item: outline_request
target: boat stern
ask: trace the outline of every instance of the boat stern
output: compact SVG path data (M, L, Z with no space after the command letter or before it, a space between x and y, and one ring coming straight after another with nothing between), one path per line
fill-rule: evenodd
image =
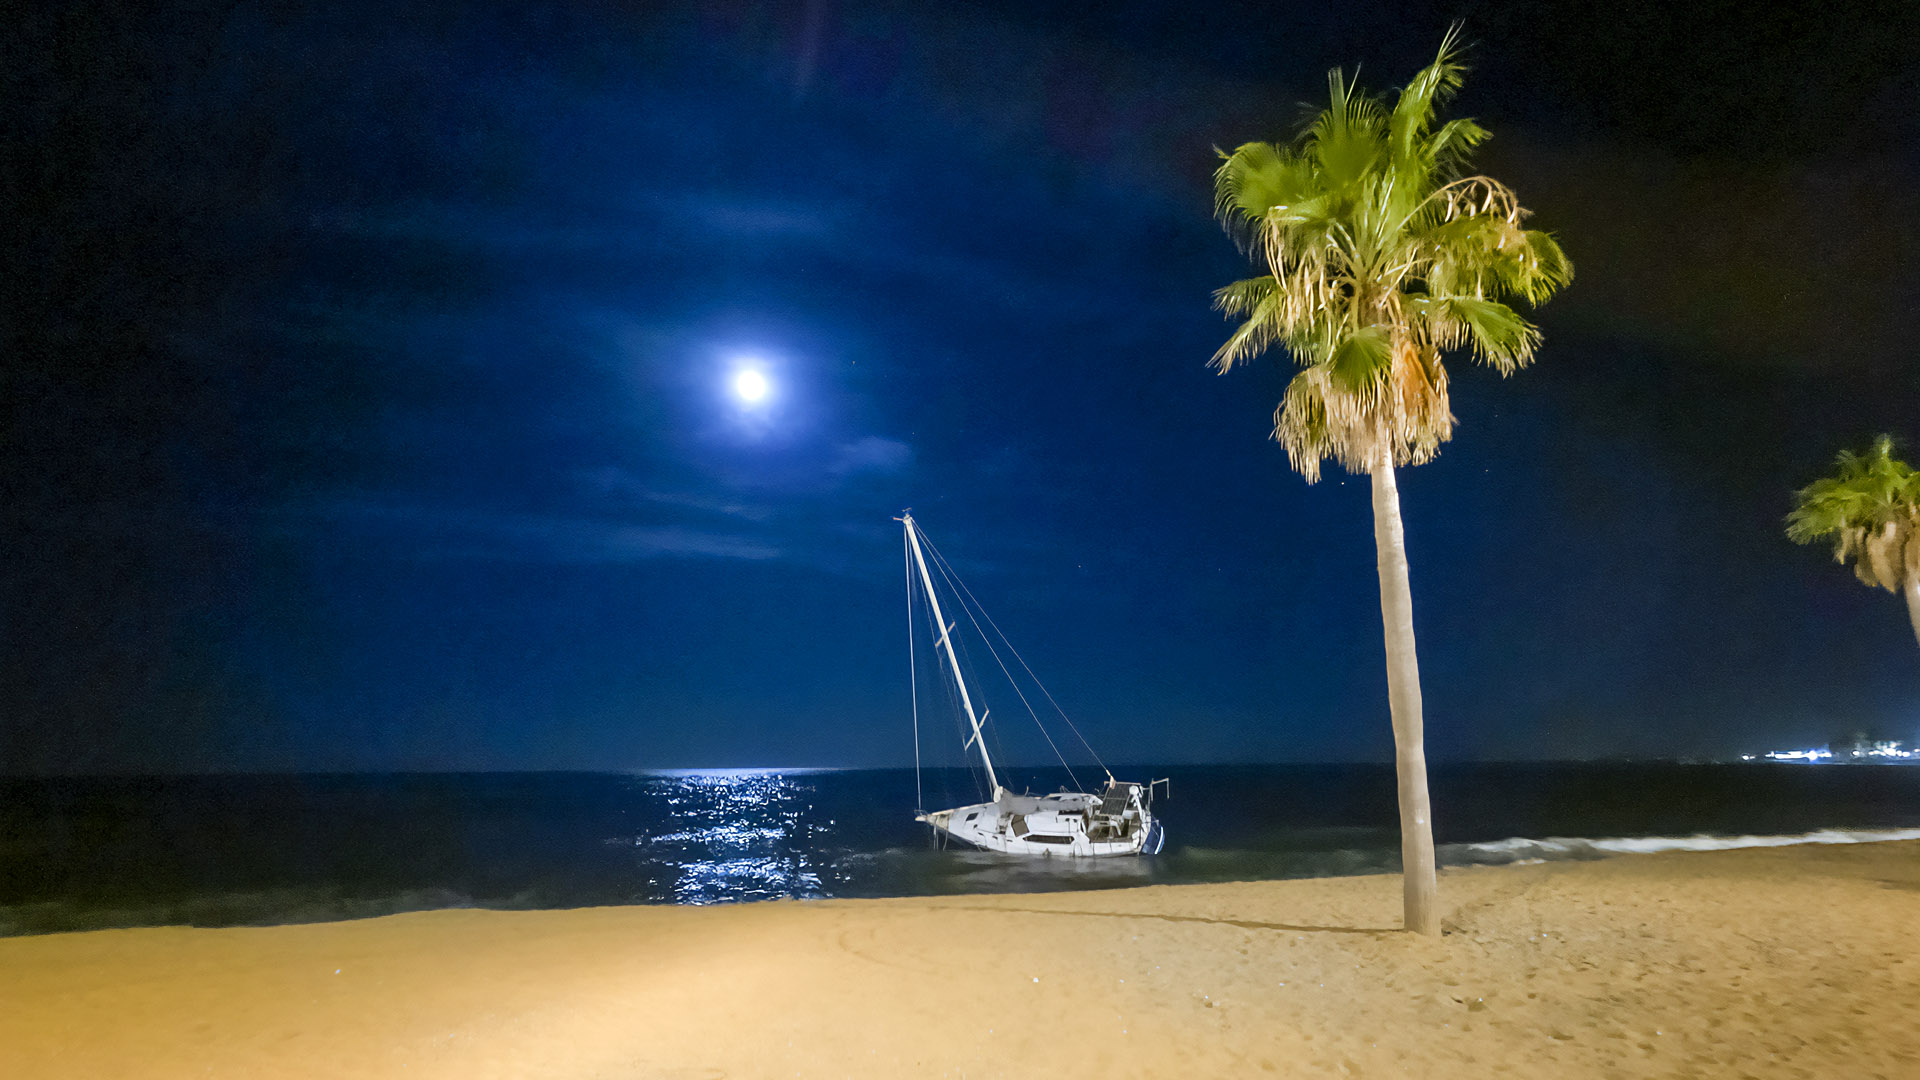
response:
M1150 819L1150 823L1145 832L1139 853L1145 855L1157 855L1163 850L1166 838L1164 825L1157 819Z

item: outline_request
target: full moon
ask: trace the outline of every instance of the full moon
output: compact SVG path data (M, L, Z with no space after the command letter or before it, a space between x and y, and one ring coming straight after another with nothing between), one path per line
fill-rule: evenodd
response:
M733 389L738 398L747 404L755 404L765 399L769 392L770 386L765 376L757 370L747 369L737 373L733 380Z

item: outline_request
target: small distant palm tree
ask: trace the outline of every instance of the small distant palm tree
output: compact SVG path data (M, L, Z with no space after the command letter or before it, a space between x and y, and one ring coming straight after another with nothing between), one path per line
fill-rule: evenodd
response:
M1443 353L1462 347L1505 376L1530 363L1541 338L1538 329L1502 301L1513 296L1537 305L1572 278L1572 267L1551 235L1521 227L1528 213L1505 185L1467 170L1470 153L1489 134L1469 118L1435 124L1436 111L1463 82L1454 32L1448 33L1437 57L1388 104L1350 87L1338 68L1330 73L1330 104L1288 144L1248 143L1226 156L1215 177L1217 215L1267 273L1217 290L1216 307L1241 322L1211 361L1223 373L1278 344L1300 364L1275 414L1273 436L1310 484L1327 458L1371 479L1390 701L1399 783L1406 927L1438 934L1439 919L1412 608L1395 468L1429 461L1453 431Z
M1855 574L1863 583L1904 594L1915 637L1920 640L1920 473L1893 456L1892 437L1882 434L1864 456L1844 451L1837 457L1835 473L1795 493L1796 507L1787 517L1787 537L1801 544L1832 537L1836 563L1852 563Z

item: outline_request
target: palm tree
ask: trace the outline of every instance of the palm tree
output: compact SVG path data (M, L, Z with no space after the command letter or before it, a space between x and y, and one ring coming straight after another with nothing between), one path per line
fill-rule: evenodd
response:
M1228 154L1215 175L1217 215L1266 273L1216 290L1215 307L1240 323L1211 361L1223 374L1277 343L1300 365L1275 413L1273 435L1309 484L1318 479L1323 459L1332 458L1354 474L1370 474L1401 817L1406 927L1423 934L1439 933L1434 857L1423 742L1423 723L1409 580L1394 469L1431 460L1454 427L1442 354L1462 347L1505 376L1530 363L1541 338L1538 329L1502 301L1513 296L1537 305L1572 278L1572 267L1551 235L1521 227L1528 213L1503 183L1466 171L1470 153L1489 133L1468 118L1435 125L1436 110L1462 85L1454 32L1449 32L1436 59L1388 103L1351 88L1338 68L1329 74L1330 104L1286 144L1251 142Z
M1892 456L1892 437L1882 434L1865 456L1844 451L1838 456L1836 474L1821 479L1796 493L1796 507L1787 517L1787 536L1801 545L1824 537L1833 537L1835 561L1845 564L1851 559L1856 576L1865 584L1903 593L1916 638L1920 640L1920 473Z

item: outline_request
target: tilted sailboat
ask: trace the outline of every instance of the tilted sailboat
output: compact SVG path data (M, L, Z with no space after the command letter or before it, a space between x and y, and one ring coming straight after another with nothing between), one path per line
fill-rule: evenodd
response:
M915 579L923 593L935 640L935 653L952 679L969 733L962 750L977 748L992 796L988 802L917 814L915 819L927 823L944 839L983 850L1028 856L1084 858L1157 854L1165 844L1165 829L1150 813L1154 785L1116 780L1110 771L1099 793L1067 791L1041 796L1015 793L1001 786L983 732L984 712L976 712L976 699L969 687L953 645L954 624L947 623L924 548L929 547L910 512L895 520L903 522L909 580L909 616ZM936 550L933 554L943 579L959 584ZM964 599L956 592L957 606L965 607L970 594ZM918 704L916 683L916 754Z

